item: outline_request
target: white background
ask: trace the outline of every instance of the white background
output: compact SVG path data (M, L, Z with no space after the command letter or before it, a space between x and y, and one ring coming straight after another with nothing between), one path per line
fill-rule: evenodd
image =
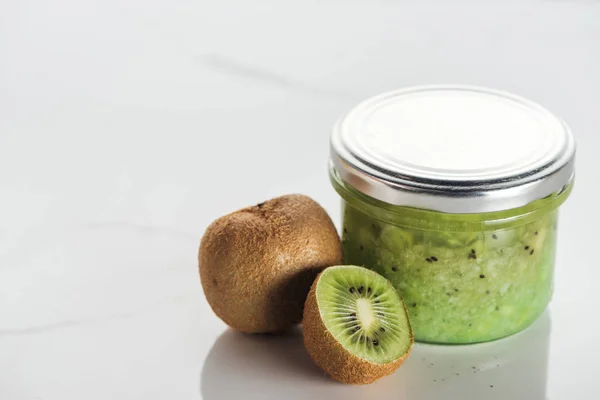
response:
M451 2L353 1L130 0L0 0L0 400L67 399L273 399L277 398L538 399L596 399L600 293L598 194L600 122L600 1ZM562 210L554 299L548 313L522 335L480 346L442 347L417 345L409 361L393 375L367 387L342 386L327 379L311 363L302 346L300 332L279 339L242 336L229 330L212 314L203 296L196 269L197 245L205 227L217 216L280 194L298 192L313 196L339 222L339 200L327 180L328 130L339 115L361 99L396 87L435 83L482 84L533 98L568 121L578 140L576 189Z

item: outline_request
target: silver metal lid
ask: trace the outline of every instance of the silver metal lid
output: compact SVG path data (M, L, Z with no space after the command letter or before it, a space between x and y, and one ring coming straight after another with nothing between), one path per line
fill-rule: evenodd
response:
M404 89L380 95L362 102L352 110L335 125L331 139L331 165L342 181L367 195L390 204L428 209L450 213L477 213L505 210L519 207L559 191L573 179L574 169L575 142L569 129L562 121L540 105L514 95L484 88L459 86L428 86Z

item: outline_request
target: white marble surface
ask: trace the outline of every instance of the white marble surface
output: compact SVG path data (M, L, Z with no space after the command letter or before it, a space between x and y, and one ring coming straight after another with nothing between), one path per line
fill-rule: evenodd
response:
M600 124L600 1L453 2L351 1L283 1L51 0L2 0L0 12L0 400L69 399L355 399L597 399L599 339L600 269L597 264ZM219 215L282 193L301 192L316 198L338 222L339 202L326 177L329 127L341 112L366 96L397 87L425 83L470 83L513 91L541 102L567 120L579 140L577 186L562 212L555 297L547 314L523 334L498 342L470 347L416 346L412 357L398 372L368 387L340 386L322 376L306 356L299 332L279 339L241 336L229 330L213 315L203 297L196 269L196 248L204 228Z

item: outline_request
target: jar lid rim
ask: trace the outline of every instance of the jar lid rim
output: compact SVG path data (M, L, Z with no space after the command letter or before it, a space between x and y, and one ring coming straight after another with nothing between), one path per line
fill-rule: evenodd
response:
M442 85L415 87L388 92L363 101L344 116L335 124L331 137L331 165L343 181L368 196L395 205L415 207L450 213L476 213L506 210L522 206L561 190L574 180L575 141L568 126L560 119L538 104L506 92L474 86Z

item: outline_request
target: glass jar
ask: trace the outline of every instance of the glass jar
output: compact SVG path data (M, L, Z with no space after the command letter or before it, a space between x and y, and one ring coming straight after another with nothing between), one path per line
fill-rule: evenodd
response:
M389 279L403 297L408 309L416 340L439 343L471 343L493 340L516 333L534 322L550 302L552 292L558 208L568 197L573 184L575 145L571 133L562 121L537 104L509 94L484 88L440 86L412 88L381 95L361 103L336 124L331 139L330 177L334 187L342 198L343 218L342 236L344 263L359 265L375 270Z

